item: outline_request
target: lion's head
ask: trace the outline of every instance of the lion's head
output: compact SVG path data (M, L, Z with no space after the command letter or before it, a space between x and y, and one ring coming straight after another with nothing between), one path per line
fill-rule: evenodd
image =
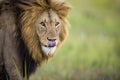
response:
M25 42L26 45L29 51L29 52L32 56L34 60L39 61L45 60L52 56L55 52L56 50L64 40L66 38L67 34L67 22L66 17L70 8L70 6L63 1L59 0L28 0L23 0L18 4L20 9L22 10L20 20L21 18L20 24L22 27L21 26L22 37Z

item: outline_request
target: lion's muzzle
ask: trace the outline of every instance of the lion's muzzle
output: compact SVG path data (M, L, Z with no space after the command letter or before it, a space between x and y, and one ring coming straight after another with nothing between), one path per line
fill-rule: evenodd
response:
M43 53L47 56L52 56L56 50L57 45L58 41L58 39L56 38L51 38L53 39L47 38L47 42L46 45L42 45L42 49Z

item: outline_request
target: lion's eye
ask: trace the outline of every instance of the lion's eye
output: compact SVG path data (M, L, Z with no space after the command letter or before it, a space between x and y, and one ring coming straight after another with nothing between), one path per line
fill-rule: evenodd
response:
M60 23L58 22L57 23L56 21L55 26L57 29L60 25Z
M46 27L45 23L43 22L40 23L42 27Z

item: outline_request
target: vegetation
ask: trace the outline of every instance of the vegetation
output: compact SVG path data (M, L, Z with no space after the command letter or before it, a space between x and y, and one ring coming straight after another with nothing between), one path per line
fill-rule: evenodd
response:
M43 66L37 70L36 74L31 77L31 80L120 80L120 0L68 0L72 6L73 7L68 18L70 22L71 26L70 28L69 26L69 36L65 43L62 47L57 53L50 61L45 64L41 65Z

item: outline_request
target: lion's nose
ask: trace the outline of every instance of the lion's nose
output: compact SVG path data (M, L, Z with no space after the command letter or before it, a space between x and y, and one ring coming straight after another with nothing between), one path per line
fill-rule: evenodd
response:
M56 38L47 38L48 41L56 41Z

